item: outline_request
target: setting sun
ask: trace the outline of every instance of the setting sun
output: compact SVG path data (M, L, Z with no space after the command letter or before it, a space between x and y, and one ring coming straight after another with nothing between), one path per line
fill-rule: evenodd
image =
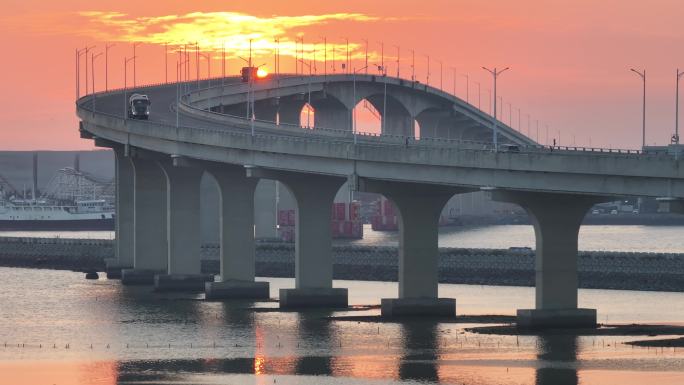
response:
M265 78L269 73L266 69L260 68L257 71L257 77L260 78Z

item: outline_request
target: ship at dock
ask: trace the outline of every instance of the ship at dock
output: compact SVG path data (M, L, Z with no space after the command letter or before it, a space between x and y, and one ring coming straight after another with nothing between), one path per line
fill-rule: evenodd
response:
M34 154L33 179L33 186L28 192L26 188L19 191L0 174L0 230L11 231L80 230L114 230L115 207L114 203L115 189L114 182L80 171L77 158L73 167L67 167L59 169L42 192L38 190L37 181L37 160Z

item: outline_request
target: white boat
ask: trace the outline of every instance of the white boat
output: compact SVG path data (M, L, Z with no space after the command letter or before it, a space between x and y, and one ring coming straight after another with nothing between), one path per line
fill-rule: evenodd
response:
M52 202L45 200L34 200L14 199L0 200L0 230L110 230L114 228L115 211L113 206L103 199L81 200L69 204Z

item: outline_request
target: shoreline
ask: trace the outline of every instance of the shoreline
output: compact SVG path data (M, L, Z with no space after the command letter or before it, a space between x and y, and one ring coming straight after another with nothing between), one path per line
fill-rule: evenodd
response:
M684 254L584 251L578 254L579 288L651 291L684 292ZM439 267L439 283L504 286L534 286L535 251L527 248L499 249L440 248ZM105 271L105 259L114 257L114 242L110 240L52 238L26 238L0 237L0 266L80 271ZM397 282L398 272L398 247L343 245L333 245L333 279ZM294 244L258 242L256 246L256 275L266 277L294 278ZM219 274L219 245L203 245L200 254L203 273Z

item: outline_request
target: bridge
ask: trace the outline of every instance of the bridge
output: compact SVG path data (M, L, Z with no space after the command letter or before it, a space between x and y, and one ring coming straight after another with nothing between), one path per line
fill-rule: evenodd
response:
M596 325L596 310L577 308L577 239L582 218L594 204L626 196L684 198L684 176L678 160L663 152L554 147L542 146L498 121L498 142L508 146L493 147L492 118L459 98L419 82L385 76L340 74L323 76L279 76L244 84L235 78L174 83L92 94L79 99L76 104L82 138L94 139L96 145L113 148L116 155L117 206L116 223L116 259L108 262L110 268L122 269L123 284L154 284L157 290L205 289L207 298L268 298L268 283L254 281L254 190L259 179L278 180L288 187L296 200L295 288L280 290L280 307L347 306L347 289L332 288L330 207L337 192L344 184L353 190L380 193L394 202L400 218L398 298L382 299L382 316L455 315L456 299L438 298L437 227L442 206L455 194L485 190L496 200L518 204L528 212L534 225L536 240L536 308L518 310L518 325L535 327ZM204 172L214 176L220 192L220 280L200 275L199 182ZM368 135L355 130L353 108L364 98L380 113L382 132ZM126 118L126 96L134 92L147 93L153 103L148 121ZM315 109L313 127L301 127L300 114L306 104ZM414 120L421 128L416 136Z

